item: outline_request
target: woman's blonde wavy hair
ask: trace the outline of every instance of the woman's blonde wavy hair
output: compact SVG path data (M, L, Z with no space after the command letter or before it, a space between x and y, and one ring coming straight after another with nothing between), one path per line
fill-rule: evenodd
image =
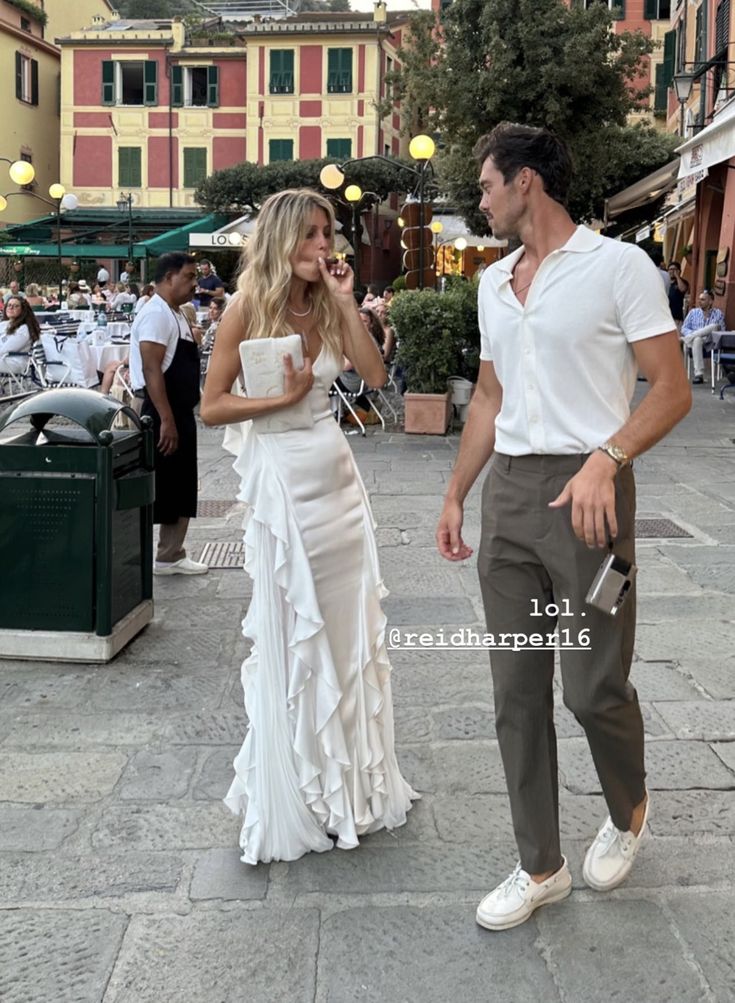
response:
M264 203L258 215L256 228L243 253L245 264L237 283L240 304L247 322L248 338L282 337L295 332L287 317L289 290L293 272L290 260L307 233L315 209L324 210L332 230L332 247L335 230L334 209L325 197L310 189L289 189L270 196ZM308 285L307 294L311 298L316 326L326 350L339 357L343 354L339 312L336 305L321 279Z

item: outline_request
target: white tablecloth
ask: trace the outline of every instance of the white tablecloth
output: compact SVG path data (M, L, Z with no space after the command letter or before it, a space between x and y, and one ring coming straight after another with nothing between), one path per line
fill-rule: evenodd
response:
M78 348L80 356L85 360L86 365L94 366L95 372L103 372L106 366L113 361L123 361L128 357L130 349L129 344L117 344L93 345L88 342L79 342Z
M85 387L92 387L99 383L95 361L91 353L82 351L85 347L83 342L79 343L74 337L64 338L48 333L41 333L41 340L48 363L63 362L70 366L71 372L66 382Z

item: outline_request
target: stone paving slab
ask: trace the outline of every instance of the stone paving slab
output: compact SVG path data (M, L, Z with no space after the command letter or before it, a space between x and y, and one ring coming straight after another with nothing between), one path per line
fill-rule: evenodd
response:
M128 921L126 916L99 910L84 912L76 910L22 910L0 911L0 999L5 1003L49 1003L53 1001L79 1001L83 1003L101 1003Z
M711 746L714 751L722 761L733 773L733 788L735 789L735 742L716 742Z
M0 851L25 851L40 852L58 848L67 839L77 831L82 815L81 809L58 809L37 805L33 807L24 807L7 804L0 804Z
M517 852L512 840L502 844L493 844L482 848L463 845L460 841L454 845L425 843L371 846L369 836L358 849L347 851L337 849L319 854L311 854L289 866L281 890L287 896L317 893L324 895L390 893L400 889L402 893L433 892L447 892L456 895L464 890L471 892L491 888L510 872L515 864Z
M112 791L128 761L128 755L122 751L96 752L33 753L12 751L3 754L3 769L0 773L0 801L32 803L97 801Z
M674 932L661 909L655 903L638 900L634 902L608 900L601 905L578 901L573 897L562 903L539 911L537 922L547 947L546 956L564 1000L588 1003L608 1003L612 1000L635 999L655 1003L701 1003L703 988L697 974L681 955L681 948ZM572 944L577 963L568 963ZM641 937L642 928L647 932Z
M117 898L134 893L174 893L182 876L183 860L176 854L129 851L123 854L118 852L77 854L41 854L33 853L5 854L0 875L0 902L28 902Z
M225 672L204 675L196 672L194 665L188 669L178 666L124 665L117 661L105 673L95 680L95 688L91 698L91 704L95 709L112 711L117 708L124 711L149 711L152 706L162 712L181 711L186 709L199 710L216 707L230 681Z
M675 741L661 740L646 743L647 786L652 790L679 790L691 788L732 789L735 784L735 774L725 766L712 749L700 742L679 740ZM563 784L571 792L577 794L600 793L600 786L586 740L572 738L559 741L559 769Z
M123 800L150 800L159 801L183 797L187 792L198 760L198 750L179 747L175 749L158 752L144 749L134 755L128 763L118 785L117 794Z
M702 973L716 1000L724 1002L735 999L735 959L732 948L735 941L735 893L731 891L726 893L715 893L702 896L689 895L678 897L669 904L668 910L676 927L696 960L696 966Z
M419 619L444 625L445 630L453 625L468 626L477 622L473 606L467 599L458 597L438 597L424 596L411 598L400 595L393 595L384 602L384 610L390 626L407 626L411 631Z
M92 747L140 746L162 737L165 730L165 723L160 714L146 713L82 713L71 711L56 711L45 709L37 712L13 714L5 723L5 728L0 743L7 747L43 749L63 749L79 750Z
M656 704L662 701L685 701L701 699L702 694L696 688L692 680L685 671L672 664L665 662L650 662L641 660L633 663L631 670L631 682L635 685L640 701L652 701Z
M478 1001L501 1000L505 1003L527 1003L532 999L555 1003L561 999L536 942L536 930L533 923L500 938L481 930L474 922L474 908L465 906L450 906L419 908L403 906L391 909L362 907L336 913L322 922L315 1003L337 1003L419 1001L426 1003L444 1003L457 997L458 992L467 1000Z
M245 999L250 1003L312 1003L314 996L319 930L319 913L315 910L258 909L223 913L198 911L186 916L133 917L127 930L118 961L105 996L105 1003L229 1003Z
M735 698L735 659L730 658L728 650L721 658L711 657L683 658L679 663L680 671L687 673L709 696L716 700L731 699Z
M503 793L506 789L505 780L497 741L478 741L473 743L453 742L433 743L429 749L419 746L398 746L398 759L406 776L418 791L449 793Z
M240 826L237 820L222 804L166 804L116 805L105 808L92 833L91 842L94 849L143 850L157 851L236 846Z
M690 790L671 792L657 791L649 822L649 827L655 836L662 835L680 836L713 834L735 836L735 790L729 791Z
M701 656L719 650L730 653L732 644L733 624L717 621L700 621L686 623L686 630L673 631L670 624L641 624L637 627L635 648L637 655L644 660L673 662L686 660L694 662Z
M234 759L241 747L242 743L235 745L218 748L205 753L202 762L200 770L193 787L192 796L195 800L214 800L221 801L226 795L234 776L233 763Z
M735 739L735 700L725 701L692 701L682 702L663 702L655 708L677 738L710 741L721 739ZM732 768L735 769L735 756Z
M263 863L256 866L243 864L240 859L240 851L236 848L229 847L209 850L199 856L196 862L189 894L192 901L203 900L219 900L228 901L261 899L265 897L268 884L269 867Z

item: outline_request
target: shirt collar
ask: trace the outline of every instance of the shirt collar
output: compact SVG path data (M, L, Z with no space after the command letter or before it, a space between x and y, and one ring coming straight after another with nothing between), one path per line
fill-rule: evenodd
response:
M582 225L578 225L576 229L567 242L559 250L564 252L583 253L591 252L599 247L602 243L603 238L597 233ZM525 250L522 246L498 262L497 266L498 270L510 275Z

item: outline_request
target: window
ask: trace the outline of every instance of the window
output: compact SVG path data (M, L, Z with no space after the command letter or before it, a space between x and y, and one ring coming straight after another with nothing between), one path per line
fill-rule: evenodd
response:
M20 100L32 105L38 105L39 101L38 72L38 61L16 51L15 55L16 97Z
M668 107L668 92L673 80L676 49L676 31L671 30L664 35L664 54L663 62L656 66L655 81L654 114L666 114Z
M729 41L730 0L721 0L716 10L715 25L715 51L719 53L727 49Z
M328 93L352 93L352 48L330 49L328 51L328 66L327 87Z
M18 159L21 161L32 164L33 162L31 153L22 150ZM19 186L24 190L33 192L37 186L35 179L33 181L26 185Z
M118 187L127 187L138 188L142 186L141 164L141 148L137 147L118 147Z
M391 148L390 144L386 143L384 145L384 149L383 154L386 158L391 156Z
M269 90L271 94L281 93L294 94L294 50L272 50L270 54L270 77Z
M352 155L352 139L327 139L326 152L327 157L333 157L340 160L350 159Z
M669 20L671 16L671 0L645 0L644 13L644 18L648 20Z
M30 21L28 18L21 16L20 21L20 26L22 30L30 34L32 33L32 26Z
M157 104L157 63L153 61L121 61L103 60L102 65L102 103L106 105L115 105L140 106Z
M585 9L589 9L596 3L603 3L607 5L614 18L621 19L625 17L625 0L584 0L584 5Z
M176 64L171 67L172 106L176 107L217 107L219 103L219 69L215 66L193 67L186 67Z
M273 139L269 141L269 162L293 160L293 139Z
M184 160L184 188L196 188L207 176L207 148L184 148L183 154Z
M694 62L699 63L704 62L706 58L705 48L706 44L706 37L704 27L704 9L701 5L696 12L694 50Z

